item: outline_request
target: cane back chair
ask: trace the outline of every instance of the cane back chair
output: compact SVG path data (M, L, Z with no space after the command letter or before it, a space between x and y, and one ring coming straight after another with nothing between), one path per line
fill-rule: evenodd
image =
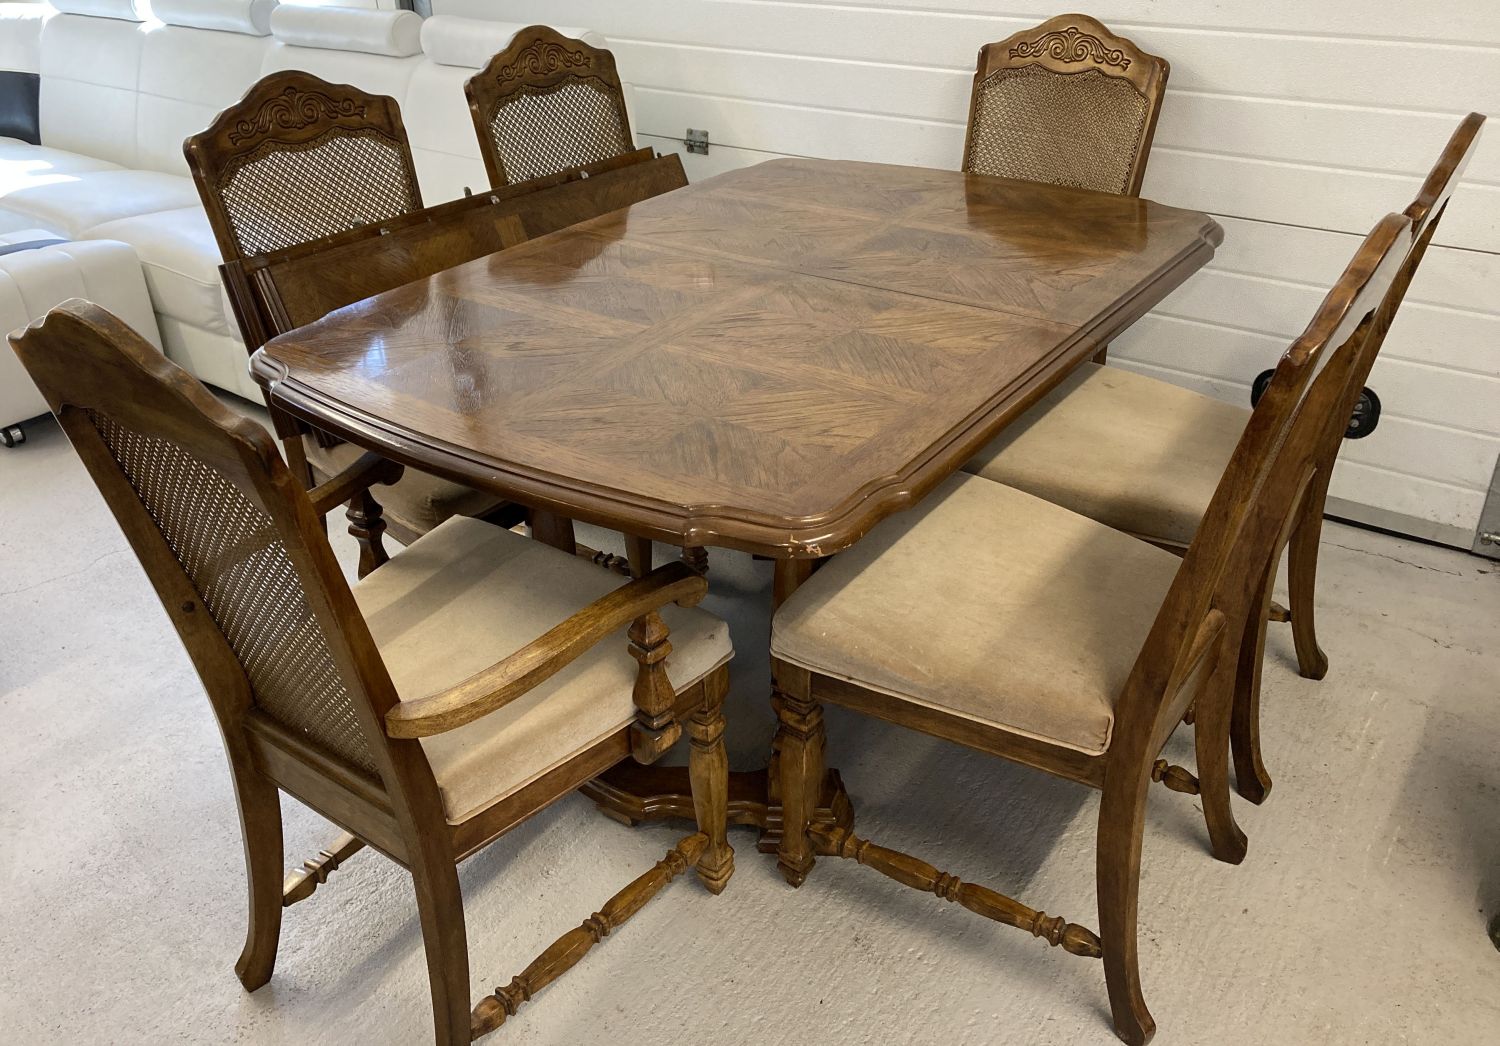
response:
M1182 554L1193 539L1219 480L1250 416L1250 411L1168 383L1115 368L1085 365L964 466L967 471L1017 488ZM1247 800L1263 802L1272 786L1259 746L1259 682L1267 619L1290 620L1301 674L1317 680L1325 675L1329 664L1316 639L1315 588L1317 556L1329 480L1369 367L1365 367L1348 402L1336 405L1318 442L1317 471L1296 508L1286 545L1291 609L1276 608L1269 600L1278 562L1273 561L1263 587L1264 614L1252 621L1240 675L1233 730L1237 789ZM1473 113L1460 123L1406 214L1412 223L1415 246L1404 262L1389 308L1397 310L1474 149L1485 118ZM1373 338L1367 360L1372 366L1384 335Z
M716 894L733 874L732 852L725 838L727 775L721 710L731 652L724 623L694 608L707 584L678 562L615 589L618 579L576 558L480 520L455 516L350 590L320 527L320 512L390 466L374 458L365 473L304 493L262 428L220 404L205 388L99 307L73 300L11 339L140 559L205 686L225 743L239 808L249 883L249 926L236 973L252 992L272 975L283 909L310 896L336 866L367 844L411 872L428 963L438 1044L466 1043L497 1026L690 865ZM468 949L456 864L625 757L651 762L675 742L690 715L692 791L701 828L519 975L470 1010ZM279 789L298 798L349 833L283 882Z
M1301 338L1289 348L1230 460L1197 536L1184 558L1011 488L959 472L907 517L896 516L810 578L779 608L773 623L772 655L784 831L778 864L790 884L801 885L818 855L846 857L1002 923L1020 927L1074 954L1103 959L1115 1030L1128 1043L1145 1043L1155 1031L1138 976L1136 922L1145 800L1152 781L1200 795L1214 857L1234 864L1243 859L1247 843L1230 810L1228 729L1238 650L1260 581L1294 502L1315 470L1318 436L1369 351L1369 334L1384 323L1381 307L1411 240L1410 224L1391 214L1369 235ZM822 702L834 703L1101 789L1097 852L1099 934L855 836L851 823L810 822L823 772ZM1163 745L1196 703L1198 777L1159 758ZM956 544L984 550L982 556L953 557Z
M1067 13L980 49L973 88L963 167L968 173L1042 182L1120 194L1139 195L1169 70L1166 60L1143 51L1090 16Z
M396 100L327 82L303 71L282 71L265 76L205 130L184 142L185 155L224 261L239 262L420 211L422 201L405 130ZM350 531L361 545L361 572L367 572L387 559L380 537L390 522L396 536L407 543L455 513L477 516L506 510L497 498L412 470L384 494L385 508L364 491L349 506ZM310 434L267 401L292 466L308 485L339 472L360 453L322 434ZM261 346L244 319L253 306L238 299L233 284L228 287L248 352Z
M567 37L546 26L534 25L517 32L509 46L466 82L465 89L488 175L494 187L510 185L635 152L621 83L612 53Z

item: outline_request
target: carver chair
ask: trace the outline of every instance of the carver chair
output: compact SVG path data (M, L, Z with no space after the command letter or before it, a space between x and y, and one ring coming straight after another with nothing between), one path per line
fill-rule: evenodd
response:
M636 152L622 88L612 53L562 35L550 27L535 24L516 33L509 46L466 82L465 89L481 151L492 186L498 187L515 184Z
M1118 368L1085 364L964 466L966 471L1016 488L1183 554L1198 531L1218 482L1252 414L1244 408ZM1319 435L1316 472L1295 506L1284 545L1288 551L1290 610L1274 607L1269 598L1281 552L1270 563L1260 598L1266 611L1253 620L1239 674L1233 731L1237 789L1247 800L1263 802L1272 785L1259 745L1259 682L1267 619L1290 620L1300 671L1306 678L1323 679L1329 664L1317 641L1315 625L1315 579L1322 522L1330 477L1358 398L1384 335L1373 340L1367 363L1348 399L1333 406L1327 431ZM1416 243L1405 261L1389 307L1395 314L1437 228L1447 203L1473 152L1485 117L1473 113L1460 123L1406 214Z
M251 259L420 211L423 207L407 136L396 101L298 71L281 71L260 79L241 100L221 113L207 129L184 142L186 158L225 263ZM360 491L349 507L350 531L361 545L361 573L366 573L387 559L381 538L388 525L397 538L408 543L452 516L517 515L496 497L410 469L396 485L382 492L383 503ZM362 452L321 433L309 433L266 401L294 471L309 485L345 469ZM262 344L244 320L255 304L244 300L246 289L230 283L228 287L248 352Z
M335 867L368 845L411 873L427 959L438 1044L464 1044L498 1026L689 866L717 894L733 873L733 854L726 840L727 775L722 710L731 649L725 624L692 606L705 594L706 582L677 562L627 584L579 559L478 519L453 516L350 589L320 528L320 515L359 485L393 480L392 466L373 455L323 487L304 492L261 427L220 404L207 390L103 309L74 299L11 340L131 543L200 676L221 729L239 808L249 886L249 930L235 972L251 992L271 978L284 908L309 898ZM677 739L689 719L691 791L700 829L471 1011L465 920L456 864L624 758L653 762ZM294 796L348 833L284 882L280 791Z
M962 169L967 173L1019 179L1128 195L1139 193L1170 68L1166 60L1143 51L1096 20L1082 14L1064 14L979 50Z
M1145 801L1152 781L1200 795L1214 857L1238 864L1247 849L1230 807L1227 737L1234 672L1247 618L1293 502L1316 468L1317 447L1331 404L1340 401L1371 350L1369 335L1389 320L1380 310L1412 238L1408 221L1391 214L1369 235L1303 335L1290 347L1232 455L1193 543L1184 558L1020 491L961 473L939 485L911 514L892 518L810 578L776 611L771 649L784 832L777 863L790 884L801 885L819 855L851 858L902 882L1038 936L1076 955L1103 959L1115 1030L1126 1043L1144 1044L1155 1031L1139 978L1136 927ZM837 704L1102 790L1097 845L1098 934L856 836L847 820L812 820L823 775L823 702ZM1198 777L1159 758L1162 747L1196 702Z

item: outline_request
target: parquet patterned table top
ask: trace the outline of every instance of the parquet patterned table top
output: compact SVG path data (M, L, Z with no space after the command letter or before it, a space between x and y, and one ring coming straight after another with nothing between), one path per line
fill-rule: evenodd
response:
M782 557L827 555L846 547L882 518L921 497L1045 391L1207 262L1222 234L1209 216L1137 199L931 170L835 161L780 160L720 176L366 300L274 340L256 355L251 368L278 404L307 421L394 458L539 508L679 544L728 546Z

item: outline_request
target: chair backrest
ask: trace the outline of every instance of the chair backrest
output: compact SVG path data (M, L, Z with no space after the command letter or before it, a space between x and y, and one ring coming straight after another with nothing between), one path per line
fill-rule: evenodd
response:
M130 542L205 684L232 758L247 749L246 732L257 726L317 752L321 760L365 779L392 781L393 750L383 731L383 717L396 700L395 691L311 505L261 426L221 405L203 386L100 307L75 299L55 308L43 321L11 337L12 345L66 432Z
M1318 465L1320 469L1331 470L1348 428L1348 424L1391 323L1436 233L1451 197L1475 152L1478 138L1486 119L1481 113L1471 113L1460 122L1424 182L1417 196L1402 214L1411 222L1414 245L1399 274L1381 320L1381 329L1371 340L1370 349L1351 374L1345 405L1330 420L1329 431L1323 436Z
M393 98L368 94L350 85L335 85L301 71L283 71L264 76L234 105L221 112L209 128L184 142L187 160L224 259L253 257L421 209L422 202L410 149L397 102Z
M465 83L472 117L491 184L497 187L516 184L635 150L622 88L612 53L562 35L547 26L536 25L517 33L508 47Z
M1164 740L1181 713L1170 705L1180 688L1201 669L1208 649L1238 640L1255 600L1260 581L1287 534L1297 506L1317 466L1321 436L1342 407L1351 378L1388 327L1395 285L1412 254L1412 225L1403 215L1389 214L1377 224L1323 302L1309 326L1282 357L1231 458L1133 670L1117 709L1117 737L1144 742L1149 738Z
M996 176L1131 195L1139 193L1169 72L1167 61L1143 51L1088 15L1064 14L979 50L962 169L968 173Z

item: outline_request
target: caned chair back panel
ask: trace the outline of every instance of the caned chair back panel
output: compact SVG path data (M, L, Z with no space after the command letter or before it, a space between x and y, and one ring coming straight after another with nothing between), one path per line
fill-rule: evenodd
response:
M564 36L545 26L532 26L517 33L510 44L465 84L471 112L492 186L516 184L630 152L635 149L614 57L610 52Z
M1198 650L1194 640L1208 627L1223 627L1222 635L1239 637L1261 578L1284 537L1317 463L1321 436L1342 407L1351 377L1383 332L1382 319L1413 244L1411 223L1394 213L1378 223L1324 301L1309 326L1279 361L1268 389L1255 408L1138 659L1117 710L1116 737L1165 740L1181 713L1170 708L1177 686L1188 679Z
M388 219L421 208L422 203L405 129L395 99L366 93L348 85L334 85L301 71L282 71L263 77L239 102L222 112L208 129L184 142L187 160L225 260L255 256Z
M1111 33L1103 24L1085 15L1068 13L981 49L974 81L963 168L966 172L1132 195L1139 193L1169 71L1168 62Z
M392 763L381 723L396 694L308 501L263 429L219 404L202 386L103 309L74 299L11 342L53 409L137 553L202 678L230 747L245 729L245 718L258 713L334 761L367 776L383 777Z

